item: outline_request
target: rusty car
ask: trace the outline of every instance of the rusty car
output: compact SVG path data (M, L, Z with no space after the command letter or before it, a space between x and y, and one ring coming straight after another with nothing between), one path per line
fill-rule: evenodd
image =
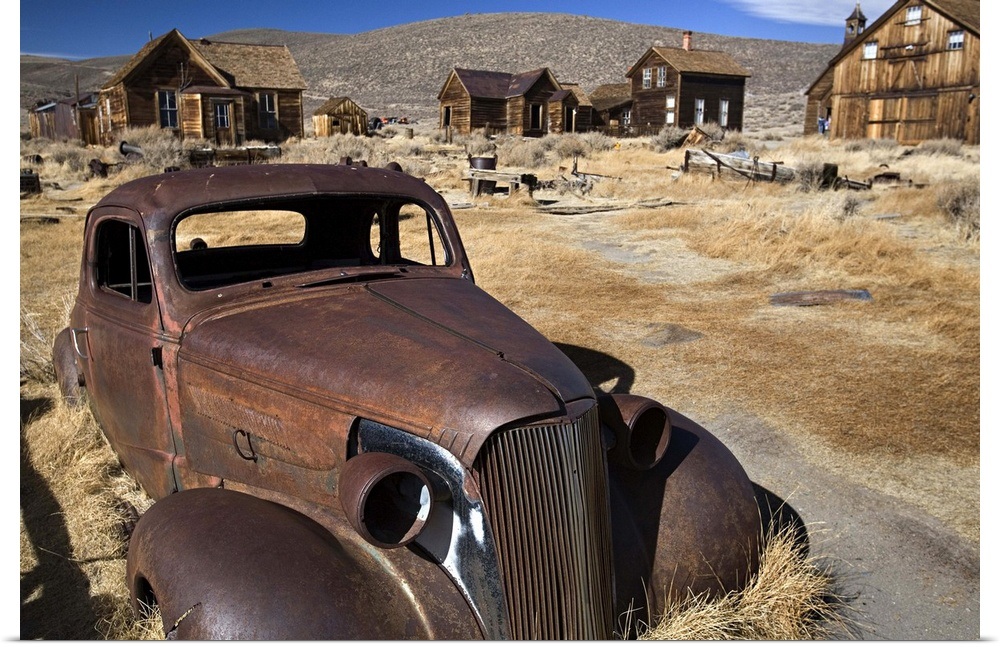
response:
M87 212L78 290L67 327L56 336L52 357L63 398L90 409L123 467L153 501L129 536L125 582L136 610L147 604L159 612L167 637L205 639L600 639L632 636L680 595L719 595L743 587L760 565L761 517L751 480L731 451L710 432L672 408L642 395L600 391L561 349L477 285L454 218L441 194L394 163L380 168L347 159L338 164L263 164L178 170L130 181L112 190Z

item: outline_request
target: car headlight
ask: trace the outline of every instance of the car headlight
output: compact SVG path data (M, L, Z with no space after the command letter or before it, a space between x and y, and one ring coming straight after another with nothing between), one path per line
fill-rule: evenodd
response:
M351 525L369 543L382 548L396 548L408 544L419 535L430 515L433 504L432 488L429 479L420 468L408 460L394 454L379 452L367 452L353 457L346 462L339 479L339 493L341 504Z

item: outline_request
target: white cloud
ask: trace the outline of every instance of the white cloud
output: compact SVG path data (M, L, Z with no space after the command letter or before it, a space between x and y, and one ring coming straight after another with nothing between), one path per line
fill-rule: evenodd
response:
M856 0L724 0L729 4L733 5L743 11L757 17L781 22L825 26L841 26L855 8ZM893 4L895 0L861 0L861 10L870 23L877 19Z

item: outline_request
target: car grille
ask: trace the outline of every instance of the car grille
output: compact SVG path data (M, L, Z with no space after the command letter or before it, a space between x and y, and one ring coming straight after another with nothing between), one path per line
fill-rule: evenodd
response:
M599 423L596 406L572 423L525 427L493 434L477 458L481 493L494 533L510 621L510 638L544 640L565 639L586 640L611 638L613 609L612 555L605 456L601 443Z

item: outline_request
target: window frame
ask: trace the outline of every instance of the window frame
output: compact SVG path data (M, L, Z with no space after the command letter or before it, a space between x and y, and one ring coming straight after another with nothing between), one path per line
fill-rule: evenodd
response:
M652 68L643 68L642 75L642 89L650 89L652 86Z
M730 102L728 98L720 98L719 103L719 127L728 127L729 111L729 106Z
M878 41L876 40L865 42L862 47L862 60L874 60L878 58Z
M179 113L177 95L176 90L170 89L158 89L156 92L157 105L160 128L169 128L175 130L179 128Z
M278 110L277 93L273 92L260 92L258 95L258 119L259 127L263 130L277 130L279 125L278 116Z
M908 6L905 11L905 16L904 25L909 26L919 25L923 18L923 5L919 4ZM913 17L915 13L917 17Z
M666 71L666 66L659 66L657 69L657 80L656 87L661 88L666 87L666 80L667 76Z
M964 49L964 41L965 29L958 29L956 30L951 30L947 32L948 40L946 46L946 51L959 51Z
M703 125L705 122L705 98L695 98L694 108L695 107L694 121L695 125Z
M216 129L225 129L227 130L232 128L231 103L223 101L218 101L213 103L213 124ZM225 123L220 123L225 120Z

